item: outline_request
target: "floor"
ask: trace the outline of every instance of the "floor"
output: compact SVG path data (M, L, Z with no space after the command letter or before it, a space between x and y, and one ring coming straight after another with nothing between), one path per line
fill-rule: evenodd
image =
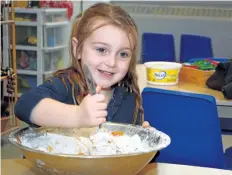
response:
M8 135L6 135L1 138L1 159L5 159L18 158L22 158L22 154L20 150L16 147L10 143L9 143L8 139ZM224 152L228 147L232 147L232 133L228 133L230 134L223 134L222 136L223 144ZM21 125L22 127L26 125L23 122Z

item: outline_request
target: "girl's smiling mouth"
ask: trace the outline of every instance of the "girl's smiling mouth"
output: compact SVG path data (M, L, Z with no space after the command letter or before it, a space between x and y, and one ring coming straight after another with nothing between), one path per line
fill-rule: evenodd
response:
M108 78L112 78L112 77L115 73L103 70L97 69L100 74L101 75Z

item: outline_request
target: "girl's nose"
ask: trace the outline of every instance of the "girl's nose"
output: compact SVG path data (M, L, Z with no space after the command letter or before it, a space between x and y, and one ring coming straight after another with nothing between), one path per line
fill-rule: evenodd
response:
M110 67L115 67L116 65L116 58L113 56L109 57L106 61L106 65Z

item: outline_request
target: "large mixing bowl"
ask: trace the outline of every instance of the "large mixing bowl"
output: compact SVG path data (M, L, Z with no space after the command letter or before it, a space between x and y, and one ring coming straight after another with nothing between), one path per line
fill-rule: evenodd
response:
M131 135L138 134L141 139L148 142L152 149L146 152L142 152L130 154L122 154L106 156L96 156L74 155L68 155L49 153L32 149L28 147L23 146L18 140L24 133L31 132L29 127L17 130L11 133L9 137L10 142L20 148L27 159L28 160L39 168L44 172L49 172L52 174L64 174L95 175L135 175L147 165L155 155L157 151L166 148L170 143L170 138L165 134L157 130L145 128L138 126L107 122L101 126L110 131L122 131L126 134ZM43 134L44 132L48 132L66 135L67 136L82 136L87 137L98 128L78 129L72 129L50 128L40 128L36 130L36 135Z

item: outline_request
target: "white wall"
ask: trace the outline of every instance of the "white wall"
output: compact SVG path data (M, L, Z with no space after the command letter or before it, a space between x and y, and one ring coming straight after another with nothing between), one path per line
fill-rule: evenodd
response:
M144 32L170 33L174 35L175 41L176 60L179 60L180 39L180 35L183 33L203 35L206 36L211 37L212 41L213 49L215 57L228 57L232 58L232 21L224 20L206 20L202 19L200 20L196 19L192 19L171 17L166 18L164 17L157 17L145 15L132 15L138 26L141 40L141 34ZM140 56L140 50L138 54Z
M132 4L130 3L137 4L143 4L160 5L177 6L194 6L209 7L226 8L232 8L232 1L176 1L178 0L174 1L144 1L140 0L134 1L117 1L113 0L114 3L121 4Z
M206 20L202 18L196 19L172 17L158 17L146 15L132 14L131 15L135 20L138 26L140 34L140 40L141 38L141 34L144 32L170 33L174 35L175 39L175 44L176 58L177 62L179 60L180 38L181 33L186 33L191 34L202 35L211 37L213 46L214 56L217 57L228 57L232 58L232 20L220 20L214 19L210 20ZM153 5L176 6L198 6L203 7L226 8L232 8L232 1L227 1L222 2L218 1L204 2L190 2L184 1L186 2L176 1L168 2L162 1L164 2L158 1L142 1L144 2L138 1L114 1L114 3L121 4L125 4L144 5ZM140 59L141 53L139 49L138 54L138 59Z

